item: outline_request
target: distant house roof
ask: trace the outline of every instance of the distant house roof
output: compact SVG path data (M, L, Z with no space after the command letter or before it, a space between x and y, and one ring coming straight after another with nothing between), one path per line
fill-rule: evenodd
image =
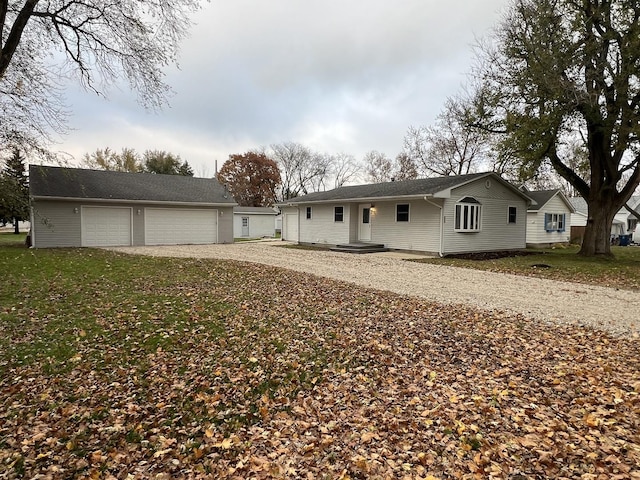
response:
M134 173L32 165L29 171L30 194L35 198L66 199L78 199L112 201L118 200L172 203L179 204L236 205L235 200L217 180L177 175L168 175L144 173Z
M581 197L573 197L569 199L572 204L578 213L586 216L588 213L588 207L587 203L585 199ZM636 209L640 208L640 196L632 196L627 203L630 207ZM635 216L627 211L624 205L619 212L625 213L629 213L629 218L635 218Z
M588 213L588 207L587 203L585 199L581 197L572 197L569 199L576 212L577 213L581 213L579 214L587 215Z
M534 199L536 203L529 206L528 211L533 212L539 211L541 209L551 200L557 196L566 204L569 210L574 214L576 210L571 201L564 195L560 189L554 189L551 190L527 191L526 194L530 197Z
M488 177L502 183L528 200L532 200L527 193L521 191L494 173L489 172L456 176L429 178L362 185L346 186L323 192L317 192L290 199L279 205L307 203L356 200L411 197L418 197L427 196L445 198L449 197L452 189L482 178Z
M271 215L275 216L279 212L270 207L259 207L239 206L235 206L233 210L234 214L252 214L267 215Z

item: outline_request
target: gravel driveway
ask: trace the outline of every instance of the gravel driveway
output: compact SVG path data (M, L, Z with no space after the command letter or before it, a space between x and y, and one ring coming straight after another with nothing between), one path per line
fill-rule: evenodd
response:
M229 259L271 265L344 281L367 287L420 297L439 303L472 305L487 310L520 314L526 317L548 322L588 325L617 335L638 337L640 333L640 293L630 291L550 280L437 265L403 261L410 256L391 252L378 254L357 255L333 252L282 248L283 242L250 242L221 245L201 245L122 247L110 249L120 252L154 256Z

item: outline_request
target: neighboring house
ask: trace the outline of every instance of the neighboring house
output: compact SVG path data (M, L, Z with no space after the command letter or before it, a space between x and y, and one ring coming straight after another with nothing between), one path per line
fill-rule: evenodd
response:
M636 243L640 243L640 231L637 227L638 222L636 217L624 207L615 214L612 224L611 235L613 242L621 235L630 235L632 240ZM584 229L587 225L588 213L588 206L586 201L581 197L571 197L570 201L576 211L571 216L571 237L572 241L580 242L584 234ZM629 201L628 204L637 211L640 207L640 196L632 196Z
M236 204L235 200L217 180L175 175L119 172L31 165L29 174L31 203L31 241L34 248L145 245L233 243L233 208Z
M234 215L234 238L250 238L275 237L275 218L278 212L274 209L269 207L254 207L236 206L233 211Z
M571 226L571 215L575 213L575 209L568 198L558 189L552 190L530 191L524 190L526 194L534 200L535 204L530 205L527 211L527 223L526 240L527 246L538 247L544 247L559 243L566 243L570 242Z
M466 175L401 181L367 185L347 186L324 192L319 192L291 199L280 205L283 213L282 238L296 243L332 246L352 243L383 244L386 248L444 255L457 253L521 249L526 247L526 211L531 200L526 194L493 172Z

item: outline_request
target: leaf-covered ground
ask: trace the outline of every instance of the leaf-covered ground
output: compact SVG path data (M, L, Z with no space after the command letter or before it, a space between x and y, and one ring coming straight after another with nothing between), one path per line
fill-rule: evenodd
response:
M593 330L534 324L522 318L456 307L448 307L266 266L233 262L133 257L97 251L26 252L18 249L0 254L5 279L0 284L0 478L352 478L512 478L640 479L640 351L638 339L614 339Z

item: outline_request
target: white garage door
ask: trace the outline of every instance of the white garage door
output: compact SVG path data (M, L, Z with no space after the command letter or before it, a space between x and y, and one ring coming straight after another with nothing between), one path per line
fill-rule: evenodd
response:
M145 245L209 244L217 243L217 210L189 209L177 209L145 208Z
M286 214L284 219L285 225L284 240L295 242L299 242L298 233L298 214Z
M82 207L81 217L82 246L92 247L95 246L126 246L131 245L131 225L132 209L127 207Z

